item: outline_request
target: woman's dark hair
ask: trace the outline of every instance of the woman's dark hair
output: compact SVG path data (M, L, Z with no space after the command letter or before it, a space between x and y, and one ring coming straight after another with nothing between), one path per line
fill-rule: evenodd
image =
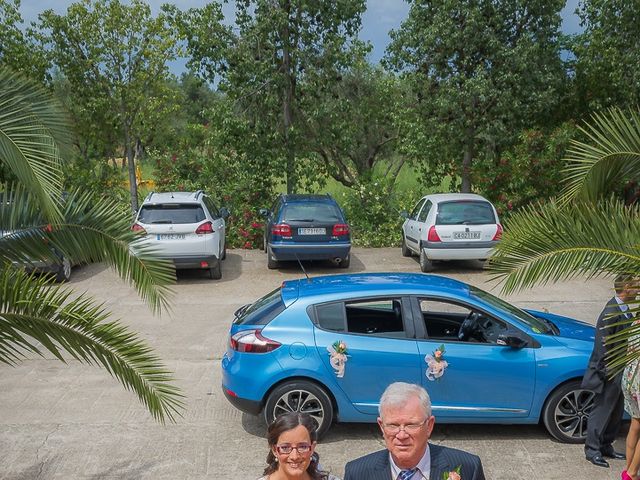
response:
M263 475L266 476L271 474L278 470L279 464L276 457L273 453L273 448L282 434L301 425L305 427L309 433L309 436L312 443L317 441L316 423L314 419L306 413L290 412L279 416L268 426L267 436L269 451L267 458L267 466L264 471ZM319 469L319 456L315 451L312 455L307 471L313 480L324 480L328 478L328 473Z

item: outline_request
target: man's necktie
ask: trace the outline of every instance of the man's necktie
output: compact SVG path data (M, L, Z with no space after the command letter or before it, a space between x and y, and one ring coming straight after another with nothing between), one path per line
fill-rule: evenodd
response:
M408 480L412 478L417 471L417 466L416 468L404 470L401 470L397 478L397 480Z

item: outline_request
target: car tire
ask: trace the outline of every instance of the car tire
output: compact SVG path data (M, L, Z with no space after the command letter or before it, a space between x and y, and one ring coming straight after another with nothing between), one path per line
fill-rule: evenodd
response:
M573 380L555 389L546 400L543 410L543 422L547 430L554 438L563 443L575 444L584 443L587 431L587 421L593 405L594 392L581 388L581 381Z
M318 423L317 430L318 438L322 437L328 430L333 422L334 412L333 405L329 396L324 389L313 383L301 380L287 382L280 385L270 393L265 404L264 413L265 420L268 426L278 415L289 412L302 412L307 413Z
M408 247L407 247L405 238L403 237L401 247L401 252L403 257L411 257L412 255L411 249L410 251Z
M221 264L220 260L217 260L214 266L210 267L209 272L210 278L213 279L222 279Z
M341 268L345 269L349 268L350 264L350 255L349 253L346 257L342 258L340 262L338 262L338 267Z
M419 260L420 266L421 271L426 273L429 272L433 271L434 267L433 266L433 262L427 258L426 254L423 249L421 249L420 254Z
M226 246L226 241L224 241L223 247L221 252L220 255L220 260L225 260L227 255Z
M267 265L268 269L277 269L279 265L279 263L277 260L273 259L271 251L268 248L267 253Z
M268 253L267 241L266 237L263 237L263 251L266 253Z
M55 273L55 281L59 283L63 283L69 281L71 277L71 270L72 268L70 260L66 257L63 257L58 269Z

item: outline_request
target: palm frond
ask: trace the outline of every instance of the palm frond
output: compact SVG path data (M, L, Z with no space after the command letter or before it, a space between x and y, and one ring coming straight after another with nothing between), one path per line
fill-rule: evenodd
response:
M608 194L621 184L622 179L640 178L640 114L636 112L624 112L616 107L601 113L595 113L590 122L580 129L589 142L573 140L567 154L566 184L561 197L563 202L578 199L593 201Z
M169 308L169 299L172 293L170 286L175 283L175 271L171 262L155 258L153 250L137 248L134 255L131 245L139 237L130 230L130 212L111 200L97 198L89 192L70 192L63 205L62 218L59 222L46 223L44 218L28 206L31 198L29 193L19 188L7 188L6 193L12 200L0 206L0 230L12 232L0 238L0 262L28 263L32 260L52 259L51 246L76 263L104 262L115 269L119 276L134 286L139 294L150 306L155 313Z
M506 226L504 235L489 263L493 279L503 282L503 291L507 293L538 284L544 284L581 276L590 277L607 274L627 273L640 276L640 208L636 206L628 207L611 198L596 205L587 203L568 205L564 208L553 202L544 205L538 204L527 207L513 216Z
M33 192L47 216L54 220L57 215L56 201L61 197L61 167L62 161L61 150L70 144L70 123L62 108L43 88L13 72L4 66L0 66L0 160L17 178L20 182Z
M43 280L12 269L2 269L0 273L0 362L14 364L30 352L42 355L42 349L46 349L64 362L63 351L82 363L102 366L128 390L133 391L156 419L162 422L175 420L181 413L184 407L179 389L171 385L172 373L165 368L147 345L125 326L116 321L109 321L109 313L87 296L71 297L71 290L49 285Z

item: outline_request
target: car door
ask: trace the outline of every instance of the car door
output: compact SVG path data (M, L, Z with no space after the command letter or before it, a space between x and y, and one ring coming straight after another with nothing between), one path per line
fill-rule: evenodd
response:
M426 197L423 197L416 205L403 224L403 233L407 247L415 252L419 252L420 244L420 233L418 223L417 221L419 213L426 202Z
M408 301L403 309L401 297L386 296L381 297L335 302L317 305L313 309L315 343L324 366L329 375L336 376L336 383L358 411L366 414L377 415L380 396L389 384L396 381L419 383L421 374L420 357L414 334L413 322L410 317ZM342 342L346 348L347 359L342 377L338 377L338 373L330 363L335 342Z
M433 204L430 200L427 200L420 211L416 220L417 233L418 239L418 249L420 246L420 241L426 241L428 237L428 232L431 224L427 221Z
M459 301L430 297L416 297L414 305L415 316L423 316L424 338L417 341L421 357L422 383L431 396L434 413L439 419L462 421L466 419L510 419L528 416L532 403L535 384L535 347L526 347L517 349L500 344L499 335L512 333L515 327L475 306ZM461 340L458 336L461 323L472 314L477 316L476 323L481 326L473 336ZM446 366L433 364L441 351L440 360L446 362Z
M226 228L225 221L216 205L210 197L206 196L202 199L211 216L212 220L212 224L214 232L214 239L215 245L219 245L220 250L217 252L219 255L224 247L225 236L226 232Z

